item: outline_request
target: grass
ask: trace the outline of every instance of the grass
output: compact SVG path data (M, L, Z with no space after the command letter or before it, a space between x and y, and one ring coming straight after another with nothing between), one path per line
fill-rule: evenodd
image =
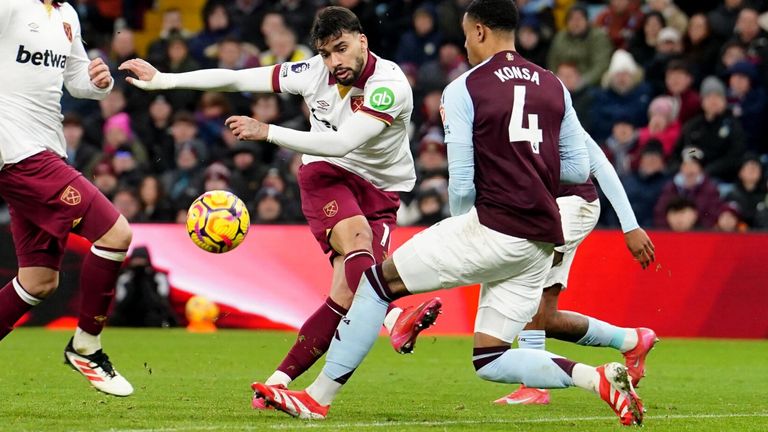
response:
M0 429L4 431L207 431L316 430L355 431L359 430L614 431L623 429L607 406L594 396L580 389L553 390L551 405L544 407L495 406L489 402L510 391L513 386L484 382L475 376L471 363L471 340L467 338L423 336L413 356L397 356L383 338L340 395L326 421L307 423L273 412L257 412L250 409L250 381L268 377L294 339L291 333L244 331L221 331L215 334L190 334L182 330L109 329L104 336L105 346L116 366L133 384L137 392L129 398L108 397L90 388L85 379L62 364L62 351L70 333L23 328L15 331L0 344ZM649 374L639 391L647 404L646 431L768 431L768 389L768 341L692 340L664 339L649 357ZM549 350L595 365L620 358L616 352L548 341ZM296 382L295 388L307 386L320 370L321 362Z

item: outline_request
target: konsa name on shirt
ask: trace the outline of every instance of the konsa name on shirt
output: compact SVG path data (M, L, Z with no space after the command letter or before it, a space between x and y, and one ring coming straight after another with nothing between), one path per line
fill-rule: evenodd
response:
M505 66L494 71L494 73L500 80L502 82L513 79L522 79L530 81L538 85L540 84L538 71L531 72L528 68L522 67L518 67L514 66L510 67Z

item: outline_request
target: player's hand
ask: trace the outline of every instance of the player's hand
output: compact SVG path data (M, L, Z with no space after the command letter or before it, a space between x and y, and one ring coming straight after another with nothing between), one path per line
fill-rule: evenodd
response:
M139 88L146 90L160 90L164 89L161 77L163 75L158 72L156 68L144 60L136 58L124 62L117 68L120 70L126 70L134 74L138 78L126 77L126 80L131 84Z
M624 234L625 243L635 259L639 262L643 269L646 269L655 259L655 247L645 231L641 228L637 228Z
M109 68L102 59L98 57L90 61L88 71L90 80L93 85L101 89L107 88L111 84L112 78Z
M245 116L232 116L226 119L225 124L232 132L237 139L241 141L259 141L266 140L268 136L268 131L269 125L261 122L253 118Z

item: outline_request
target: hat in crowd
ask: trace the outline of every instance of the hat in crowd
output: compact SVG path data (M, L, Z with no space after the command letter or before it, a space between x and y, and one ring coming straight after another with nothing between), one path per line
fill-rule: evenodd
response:
M78 126L82 126L82 120L80 116L76 113L72 112L69 112L65 113L63 118L62 123L64 126L71 125Z
M193 114L187 111L178 111L173 117L173 123L182 122L191 124L197 126L197 123L195 119Z
M105 134L108 130L115 129L119 129L128 137L132 137L131 122L130 118L127 113L121 112L110 117L105 121L103 129Z
M722 214L726 212L731 212L737 219L742 219L742 214L741 209L738 203L733 201L725 202L720 206L720 210L718 214Z
M744 75L748 77L751 81L755 81L758 77L758 71L757 67L753 64L747 61L739 61L732 65L727 71L728 76L736 74Z
M280 201L282 194L276 189L272 187L263 187L257 191L255 198L255 202L257 203L268 197L274 198L278 201Z
M673 59L675 60L670 60L666 67L666 71L682 71L690 75L693 75L693 69L692 65L687 62L683 60L677 59Z
M653 115L661 115L665 117L669 121L667 122L672 122L676 117L677 113L675 107L674 100L669 96L659 96L654 98L649 106L648 111L648 117L651 117Z
M134 156L134 152L131 146L127 145L121 145L115 150L114 157L132 157Z
M639 66L630 53L622 49L617 49L612 56L607 73L610 77L611 76L617 73L624 72L634 74L639 71Z
M672 27L665 27L659 31L657 38L657 43L672 42L677 43L681 42L682 38L680 32L676 29Z
M721 80L714 76L709 76L703 80L700 90L700 96L703 98L711 94L716 94L724 98L726 94L726 89L724 85Z
M239 141L230 151L230 155L234 157L236 155L242 153L249 153L257 157L260 152L258 146L255 142L249 141Z
M94 167L93 172L93 176L106 175L110 175L115 176L115 173L111 163L105 160L99 163Z
M215 179L229 181L231 176L230 170L221 162L215 162L206 168L204 172L204 179L207 180Z
M640 152L640 155L652 154L656 154L663 157L664 153L663 145L657 138L649 139L645 146L644 146Z
M444 138L442 134L435 131L431 131L424 136L420 141L418 149L419 156L422 152L429 151L438 151L446 155L447 150L444 142Z
M681 153L681 157L683 161L697 161L700 165L704 158L704 152L700 149L696 147L685 147Z

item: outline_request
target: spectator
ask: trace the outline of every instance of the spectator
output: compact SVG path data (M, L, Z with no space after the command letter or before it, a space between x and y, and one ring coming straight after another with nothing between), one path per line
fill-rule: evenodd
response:
M643 25L643 31L635 32L628 45L628 50L635 60L644 68L650 64L656 55L656 48L660 31L666 26L666 21L660 12L650 12L645 18Z
M253 49L247 47L236 36L227 36L222 39L215 45L211 47L206 51L210 57L215 57L217 61L216 67L222 69L239 70L257 66L258 62L257 52Z
M192 114L185 111L175 113L170 131L172 138L172 145L162 149L163 157L167 160L171 161L170 166L171 169L176 167L175 162L178 153L184 145L190 145L195 151L195 156L206 162L208 159L207 146L198 137L198 126Z
M189 30L184 29L181 10L177 8L173 7L163 11L161 28L160 33L157 38L150 43L148 47L147 60L153 64L159 64L163 63L168 52L168 47L170 39L174 37L178 37L184 40L189 38L193 35Z
M683 59L690 65L695 65L695 82L699 82L703 77L711 75L715 72L715 65L718 63L721 45L714 35L712 35L707 15L699 13L691 17L684 40L684 50Z
M66 144L67 161L87 178L91 178L93 173L93 169L103 157L102 153L98 149L96 145L84 142L83 138L84 132L83 126L78 114L68 113L64 116L63 123L63 132Z
M157 64L161 72L180 73L194 71L200 69L200 65L190 56L187 41L179 35L171 35L167 40L167 48L166 55L163 61ZM166 96L174 110L190 110L194 109L200 96L200 92L193 90L174 90L176 91L168 92Z
M305 35L310 34L312 23L314 19L317 8L317 0L271 0L273 10L283 15L288 28L292 29L296 34Z
M726 39L732 36L734 28L736 24L739 13L743 6L744 0L723 0L723 3L714 10L709 12L708 16L712 32L717 38Z
M654 208L668 179L665 173L665 162L662 145L658 141L650 140L640 153L637 172L628 174L621 178L628 197L640 226L653 226Z
M729 69L728 88L728 107L741 124L745 134L745 144L748 150L761 154L768 151L763 134L764 128L762 124L765 120L766 93L763 87L759 85L758 70L754 65L748 62L738 62Z
M283 28L267 35L266 42L269 49L259 56L259 61L261 66L267 66L287 62L297 62L311 58L314 55L311 49L306 46L297 43L296 34L287 28Z
M683 50L682 38L679 32L673 28L666 27L660 31L656 48L656 54L652 61L646 68L646 79L653 89L654 94L662 94L665 90L665 74L669 63L676 59L681 59Z
M147 222L169 222L173 221L174 216L172 207L168 201L164 190L160 181L157 176L153 175L144 176L138 189L139 199L141 207L141 211L140 220Z
M419 145L418 155L416 160L417 176L421 179L431 176L435 174L440 174L447 177L447 172L448 164L446 147L444 143L443 135L439 132L433 131L423 137Z
M227 96L222 93L208 91L204 92L200 100L199 108L195 114L195 120L198 127L198 138L202 140L215 156L222 154L226 154L225 145L222 138L225 128L224 121L233 113L233 109Z
M635 32L640 29L643 22L643 16L632 3L630 0L609 0L608 5L602 12L595 17L594 26L605 30L613 45L617 49L626 49Z
M181 145L176 156L176 168L165 173L162 178L163 186L168 193L169 198L176 204L176 208L186 208L201 192L201 184L202 170L199 157L196 148L188 142Z
M463 43L465 38L461 26L462 19L467 6L471 0L445 0L437 2L437 22L439 30L444 36L445 40L455 43ZM339 4L351 0L338 0ZM363 28L367 31L365 24Z
M436 27L434 14L430 7L424 6L416 10L413 15L413 29L402 35L395 57L396 62L400 64L412 64L418 67L430 61L436 60L438 56L438 48L442 42L442 35Z
M585 83L590 86L598 84L602 76L607 69L611 60L612 46L610 40L602 29L590 27L586 7L577 4L569 10L566 20L566 28L557 33L552 43L547 59L548 69L555 70L561 63L572 63L577 66Z
M651 96L650 87L642 79L642 71L628 52L618 49L613 55L609 68L603 78L603 88L596 91L590 116L592 127L591 133L596 141L605 140L611 132L612 125L620 118L627 119L636 127L643 125L647 122L646 112Z
M255 143L246 141L237 143L230 153L233 163L233 168L231 178L231 187L233 192L240 197L245 202L251 202L260 188L261 182L265 174L265 167L259 163L261 151L261 147Z
M114 172L118 179L119 185L123 188L135 189L139 185L144 174L139 168L131 147L127 145L122 145L116 149L111 161Z
M169 156L162 149L173 149L173 140L170 132L173 109L166 98L163 94L159 94L152 99L148 109L148 116L142 118L136 129L136 133L141 142L152 144L148 146L149 168L153 173L160 173L172 167L173 162L165 158Z
M121 188L113 195L112 202L116 209L131 223L139 222L140 212L140 203L134 190L130 188Z
M556 2L553 0L520 0L516 2L519 9L520 15L520 22L523 26L527 23L535 26L539 35L547 45L552 39L556 31L553 10Z
M281 193L277 189L267 187L261 189L257 194L255 200L253 213L254 215L253 222L259 224L278 224L285 221L283 214L283 198Z
M240 30L241 40L259 47L263 50L263 39L261 35L260 24L268 12L271 6L269 1L259 0L236 0L227 2L228 11L233 23L233 27Z
M737 204L744 221L750 226L755 226L755 218L759 204L765 201L767 192L765 179L763 175L763 168L758 158L753 155L748 154L744 159L738 174L738 179L732 191L728 193L725 200L729 202L734 202Z
M108 155L114 155L118 148L129 148L132 154L138 164L144 166L148 161L147 151L144 146L135 136L131 127L131 120L128 114L124 113L118 113L108 118L104 124L104 141L102 147L103 152Z
M419 125L416 136L418 141L423 137L431 132L438 131L441 135L443 130L440 111L441 95L440 91L435 90L430 92L423 98L420 111L419 116L416 120Z
M727 202L722 205L720 211L715 227L716 230L724 232L743 232L747 231L748 227L746 223L744 223L738 204L734 202Z
M714 77L708 77L703 81L700 92L702 101L703 114L691 120L684 126L674 154L676 158L684 156L683 149L690 148L698 148L703 154L701 160L707 175L726 182L734 181L739 168L741 159L744 152L744 132L738 121L727 109L727 104L725 94L725 87L720 80Z
M104 134L103 130L105 120L117 114L125 111L126 107L126 101L122 86L115 85L111 92L106 95L105 98L99 101L100 110L98 115L92 116L85 118L83 122L84 130L84 138L86 142L97 143L103 143L104 139Z
M750 61L757 64L761 64L768 59L768 35L765 31L761 29L758 23L758 11L750 7L740 10L734 29L735 34L734 39L742 45L746 50L747 56Z
M428 62L419 69L418 86L423 89L429 91L434 89L441 90L449 83L468 70L469 66L464 56L460 47L453 43L445 43L439 48L438 60Z
M649 121L647 126L639 130L638 139L638 149L642 150L648 142L652 139L658 140L662 145L665 159L669 159L674 150L681 131L680 123L676 120L677 114L674 104L674 100L668 96L659 96L652 101L648 109L648 115Z
M637 146L638 134L631 120L626 117L620 117L613 123L611 135L605 141L603 148L604 151L616 170L619 176L629 175L633 171L634 161L635 150Z
M670 228L667 213L670 205L678 199L684 199L693 203L697 209L699 225L704 228L712 228L715 224L719 215L719 211L721 204L717 186L704 171L702 165L702 151L697 149L686 148L683 152L683 161L677 174L664 187L655 208L655 226L661 228Z
M517 52L528 60L542 67L546 68L547 54L549 47L549 42L542 37L540 26L538 22L531 19L521 21L517 30L516 41L516 48Z
M678 122L682 125L692 118L701 113L701 100L697 91L693 88L694 78L691 72L688 64L681 60L673 60L668 64L665 76L666 94L673 98L675 110L678 113L677 118Z
M732 40L723 45L720 56L720 58L716 66L716 76L725 76L730 68L737 63L748 60L746 50L744 46L743 47L739 41Z
M591 125L590 112L593 101L593 88L586 85L577 67L572 63L562 63L557 67L556 72L557 77L561 80L566 88L570 93L573 106L582 125L587 130L592 130Z
M257 46L258 49L263 51L268 49L267 40L268 35L287 29L289 29L285 21L285 17L280 13L274 10L266 12L259 26L260 36Z
M175 326L178 321L169 302L170 286L167 275L155 269L152 264L148 249L144 246L138 246L133 251L127 261L127 265L118 278L116 287L115 304L109 320L110 326L149 327L166 327Z
M689 200L682 198L678 198L669 203L666 209L665 220L667 228L675 232L685 232L690 231L696 228L699 222L699 213L695 204Z
M202 31L189 40L189 47L192 57L202 66L208 67L214 64L208 56L206 56L206 52L210 47L214 47L227 36L237 37L238 31L231 22L229 13L223 3L219 2L208 2L202 11L204 28Z
M669 26L676 29L680 34L685 33L688 26L688 17L681 9L676 6L673 0L649 0L647 4L650 10L649 14L654 12L662 14Z
M203 190L207 191L216 190L224 190L231 191L230 185L231 173L229 169L221 162L214 162L204 170L204 179Z
M420 216L414 225L429 226L433 225L441 220L445 217L444 211L445 203L442 196L439 191L431 188L423 191L420 191L417 197L418 208Z
M111 199L118 187L118 180L115 174L110 160L106 159L96 165L93 171L93 184L109 199Z

